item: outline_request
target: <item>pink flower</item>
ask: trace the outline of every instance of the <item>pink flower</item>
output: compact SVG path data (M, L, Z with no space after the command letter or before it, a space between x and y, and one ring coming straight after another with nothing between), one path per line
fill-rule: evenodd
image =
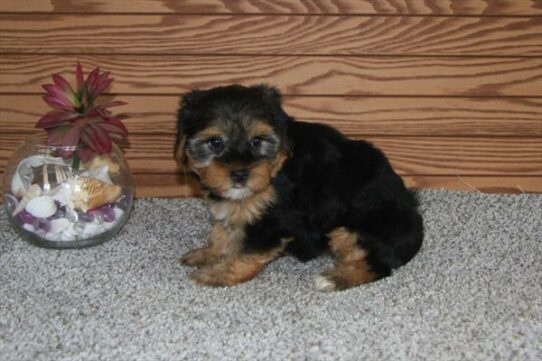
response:
M103 154L111 152L112 146L112 138L122 139L127 137L128 132L122 121L111 113L108 108L125 104L124 102L116 101L101 105L95 105L94 102L98 96L108 88L113 81L108 72L102 73L98 67L90 73L85 82L82 67L78 61L76 69L76 90L72 88L65 78L57 74L52 75L53 84L42 85L47 93L44 97L45 102L56 110L43 115L36 124L36 128L41 128L47 131L49 145L73 148L62 153L64 157L71 157L74 151L83 162L90 160L94 153Z

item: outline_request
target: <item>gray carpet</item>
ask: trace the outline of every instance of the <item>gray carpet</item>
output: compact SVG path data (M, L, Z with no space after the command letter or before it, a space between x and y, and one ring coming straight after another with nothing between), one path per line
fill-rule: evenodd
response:
M305 264L287 257L274 262L254 281L232 288L207 288L194 285L187 278L188 270L175 261L183 252L203 244L210 217L200 200L138 200L129 222L114 240L95 248L59 251L37 248L18 238L8 225L3 211L0 220L0 360L364 360L541 360L542 354L542 195L490 195L423 190L420 194L426 227L426 240L421 253L409 264L387 279L351 290L329 294L315 292L312 278L332 264L328 256Z

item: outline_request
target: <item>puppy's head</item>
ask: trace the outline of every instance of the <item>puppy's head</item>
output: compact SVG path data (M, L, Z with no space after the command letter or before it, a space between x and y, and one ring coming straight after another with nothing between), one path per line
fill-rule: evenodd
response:
M215 195L224 198L236 200L246 199L266 189L286 158L289 151L286 130L290 119L282 109L279 91L263 85L248 87L234 85L214 88L206 91L196 90L185 95L182 99L178 115L178 128L175 155L178 161L197 175L203 187Z

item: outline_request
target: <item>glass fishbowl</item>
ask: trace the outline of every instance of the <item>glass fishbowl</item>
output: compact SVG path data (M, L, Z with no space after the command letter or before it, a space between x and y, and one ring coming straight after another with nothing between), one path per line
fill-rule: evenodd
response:
M105 155L96 155L86 163L79 160L75 154L76 147L48 146L46 134L38 134L23 141L6 164L3 180L3 205L10 222L25 239L39 246L51 248L80 248L95 245L111 239L120 229L128 218L132 207L134 194L133 180L127 164L121 151L114 143L112 152Z

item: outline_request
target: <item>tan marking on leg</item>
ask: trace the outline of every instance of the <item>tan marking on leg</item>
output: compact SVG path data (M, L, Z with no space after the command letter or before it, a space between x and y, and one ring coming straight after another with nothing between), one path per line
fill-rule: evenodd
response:
M334 230L328 235L330 239L329 243L331 249L337 257L335 267L330 270L323 273L315 279L315 284L316 288L322 291L330 291L346 289L376 280L377 275L372 272L366 260L367 253L357 243L358 235L349 231L343 226Z
M215 222L209 234L209 244L204 247L192 250L184 254L179 260L183 264L190 266L203 266L218 263L222 257L229 253L230 249L234 247L233 243L236 237L232 237L231 233L219 222Z
M285 246L282 246L266 253L248 254L241 254L228 257L221 262L211 266L200 269L191 274L190 277L200 284L215 286L232 286L249 280L255 277L264 267L268 263L278 257Z
M335 229L328 234L330 247L332 251L339 259L339 260L344 262L355 261L366 257L366 251L361 248L357 245L358 235L354 233L350 232L344 227L340 227Z

